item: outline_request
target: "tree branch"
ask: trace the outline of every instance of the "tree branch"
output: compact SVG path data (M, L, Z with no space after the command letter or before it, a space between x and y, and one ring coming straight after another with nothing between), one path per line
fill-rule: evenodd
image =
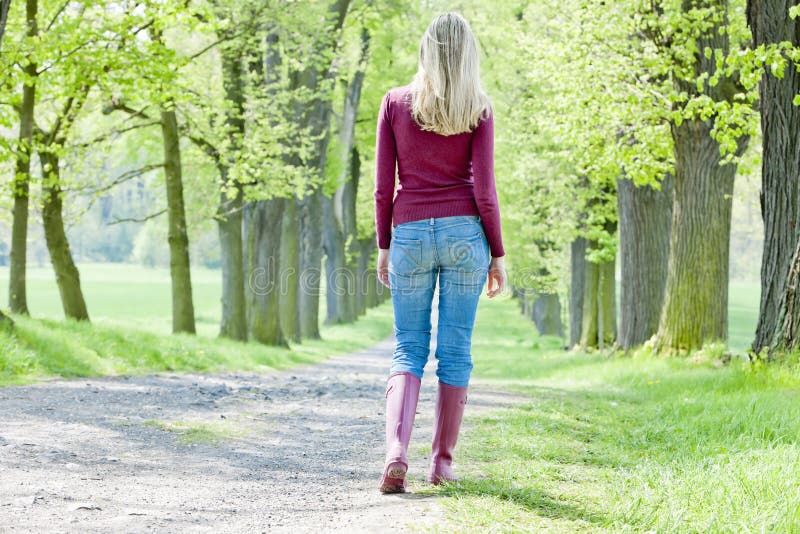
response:
M76 188L66 189L64 190L77 191L87 191L93 194L101 193L107 191L120 184L126 181L142 175L154 170L165 167L163 163L146 165L137 169L131 170L123 173L106 185L96 188Z
M44 31L45 33L49 31L52 27L62 12L64 11L71 1L72 0L66 0L56 11L50 21L47 25Z
M118 218L111 221L106 224L111 225L127 222L144 222L151 219L155 218L167 212L167 208L164 209L146 216L142 218Z
M151 121L137 124L116 130L113 130L84 143L73 145L78 148L86 148L93 144L103 141L112 137L115 137L136 129L149 127L160 124L160 121Z

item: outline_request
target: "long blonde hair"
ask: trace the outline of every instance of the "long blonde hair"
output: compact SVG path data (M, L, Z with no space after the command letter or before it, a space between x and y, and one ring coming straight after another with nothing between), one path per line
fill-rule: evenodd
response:
M448 12L436 17L427 28L420 43L418 70L410 84L412 116L423 130L435 132L444 135L452 135L470 131L476 127L483 114L491 112L491 103L482 86L480 78L478 49L476 40L466 19L458 13Z

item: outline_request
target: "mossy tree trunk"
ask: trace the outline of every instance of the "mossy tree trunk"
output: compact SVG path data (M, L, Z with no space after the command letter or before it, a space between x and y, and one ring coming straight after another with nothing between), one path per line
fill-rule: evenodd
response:
M58 156L54 152L42 151L39 154L44 172L42 187L42 219L46 243L57 283L65 316L77 320L90 320L81 287L79 272L72 258L69 243L65 232L62 214L63 205L60 178L60 164Z
M641 344L651 338L657 331L661 314L668 266L673 197L672 175L668 174L661 183L660 189L644 186L636 187L630 179L620 179L617 184L618 198L621 282L620 287L620 305L619 346L626 350Z
M735 164L721 165L720 146L711 136L712 121L688 120L672 128L675 150L674 200L667 282L657 338L657 349L669 352L675 350L681 351L699 348L706 342L727 340L729 247L733 188L736 169Z
M325 324L333 324L347 322L352 314L348 308L347 292L352 288L353 282L346 271L345 260L345 236L341 221L336 218L334 202L337 198L324 196L321 199L323 219L323 246L325 254L326 298L326 311Z
M572 242L570 252L570 276L569 307L568 311L569 321L569 346L573 347L579 344L581 340L582 331L583 315L584 291L586 279L586 239L582 237L578 237Z
M279 303L280 283L279 275L280 259L280 242L282 222L285 203L292 200L277 198L268 200L260 200L247 203L244 211L246 268L245 293L247 309L248 337L261 343L272 345L288 346L280 325Z
M616 334L615 276L615 260L600 263L596 263L585 260L580 345L584 348L597 348L602 350L610 346L615 342ZM595 242L589 240L587 253L598 246Z
M168 241L170 253L170 266L172 297L172 312L173 332L184 332L195 333L195 323L191 279L188 238L183 190L179 129L175 109L170 107L161 109L161 125L163 142L168 221Z
M789 269L796 244L800 236L800 108L793 103L794 96L800 93L800 73L789 63L781 79L774 76L770 69L766 69L760 83L760 110L763 141L761 203L765 235L761 269L761 296L759 320L752 349L757 352L772 344L776 336L782 338L786 333L780 317L781 306L794 290L786 286ZM751 28L756 46L790 42L796 47L800 46L800 18L791 19L788 15L790 7L797 3L792 0L749 0L747 4L748 22Z
M322 267L322 248L321 229L322 225L321 206L322 192L318 189L303 198L298 205L300 224L300 246L299 250L300 260L300 289L298 293L298 302L300 318L300 333L303 338L312 339L320 339L319 320L319 303L321 291Z
M705 119L694 114L670 124L675 159L674 180L674 198L667 280L664 301L656 342L656 349L664 352L683 351L699 348L706 342L727 340L727 323L729 252L732 195L736 166L733 162L723 165L719 142L710 136L716 124L713 118ZM744 91L737 79L721 75L713 86L706 82L702 92L698 90L697 79L716 76L717 60L704 54L705 49L719 50L725 58L731 53L728 31L721 31L728 23L728 0L683 0L682 8L685 13L704 8L709 14L708 23L698 32L692 64L693 76L674 79L676 89L692 98L703 96L714 102L732 102L737 94ZM741 136L734 151L739 157L746 148L749 138Z
M300 320L298 292L299 288L299 274L300 268L298 206L295 198L286 200L285 207L281 224L280 253L280 284L281 288L279 302L281 327L284 335L289 341L301 342Z

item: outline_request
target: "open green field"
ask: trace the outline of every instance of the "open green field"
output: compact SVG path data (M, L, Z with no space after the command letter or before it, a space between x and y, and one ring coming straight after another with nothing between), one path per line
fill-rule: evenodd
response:
M171 305L170 276L168 268L151 268L130 264L108 263L83 263L78 265L82 287L91 319L114 322L167 334L171 332ZM199 335L212 336L218 333L220 312L221 276L219 271L200 267L192 267L192 283L197 331ZM46 265L42 267L29 267L27 273L28 307L33 318L63 319L63 312L52 268ZM8 267L0 267L0 287L5 290L3 305L7 303Z
M192 270L198 336L171 333L169 270L116 264L80 265L83 286L92 324L64 320L58 293L50 269L30 268L28 279L28 299L32 318L15 317L16 326L14 336L0 331L0 385L25 382L39 378L148 373L154 371L188 371L257 370L285 368L368 347L386 338L392 330L392 313L390 301L370 310L355 324L321 327L323 340L306 340L287 349L218 338L220 272L206 269ZM6 287L8 271L6 267L0 274L0 282Z
M80 264L82 285L92 321L91 325L64 322L58 290L50 266L30 267L28 271L28 301L32 319L18 318L18 337L0 336L0 384L28 380L36 376L85 376L97 374L141 373L153 370L203 370L269 367L280 367L317 360L331 354L358 350L382 339L391 332L391 305L387 304L369 312L368 318L351 325L323 329L324 342L306 342L289 350L233 342L217 339L220 310L220 271L193 267L192 280L198 335L171 336L171 304L169 271L165 268L150 268L128 264ZM756 323L758 303L758 284L734 283L730 291L730 345L733 350L742 351L749 347ZM0 287L7 288L8 268L0 269ZM321 302L320 317L325 315L325 298ZM532 324L526 323L523 328L530 334Z
M83 289L91 318L131 325L166 334L171 331L171 303L169 270L165 268L149 268L131 264L95 263L79 264ZM732 282L729 291L729 344L733 350L742 351L749 347L755 332L759 302L759 286L757 282ZM196 322L199 335L215 336L218 331L220 312L221 275L219 271L200 267L192 267L192 280ZM27 275L28 285L28 301L32 316L54 319L62 319L63 313L51 266L40 267L29 267ZM8 267L0 267L0 288L7 292ZM324 316L325 302L322 298L320 316Z
M729 312L728 323L729 337L728 344L732 350L742 352L750 348L754 339L758 318L760 295L760 286L758 282L747 283L743 282L732 282L729 287Z
M490 416L470 421L476 425L460 439L456 459L465 478L461 483L438 490L459 532L800 532L800 366L791 364L762 367L737 358L727 365L719 364L714 356L670 359L649 356L615 357L563 352L560 339L536 337L511 300L481 301L473 344L476 375L526 399L518 407L497 411ZM732 323L743 327L755 323L742 306L754 293L744 288L732 294Z

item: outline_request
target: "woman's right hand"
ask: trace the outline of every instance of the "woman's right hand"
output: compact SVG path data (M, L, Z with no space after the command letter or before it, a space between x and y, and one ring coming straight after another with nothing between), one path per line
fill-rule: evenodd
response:
M389 249L379 249L377 263L377 272L379 280L385 287L389 288Z
M504 264L504 256L502 257L492 257L489 268L488 277L487 294L489 298L493 298L506 289L507 281L507 276Z

